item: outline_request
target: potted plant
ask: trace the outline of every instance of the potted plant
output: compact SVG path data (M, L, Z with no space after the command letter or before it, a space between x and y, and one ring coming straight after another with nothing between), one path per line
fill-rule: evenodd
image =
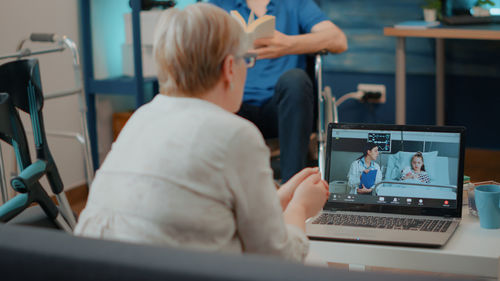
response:
M477 0L473 8L472 7L472 12L473 16L478 17L483 17L490 16L490 11L482 6L489 5L494 6L495 4L493 1L489 0Z
M437 16L439 12L441 9L441 1L439 0L425 0L425 3L426 4L422 5L424 16L424 20L427 22L434 22L437 20ZM482 0L485 1L491 1L489 0Z

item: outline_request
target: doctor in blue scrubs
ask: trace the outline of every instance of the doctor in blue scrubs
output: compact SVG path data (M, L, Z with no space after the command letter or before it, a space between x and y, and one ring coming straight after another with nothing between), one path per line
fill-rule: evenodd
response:
M379 149L376 144L367 142L364 147L363 154L359 158L352 162L348 175L348 186L351 190L350 194L354 194L377 195L373 192L377 183L381 182L382 178L382 173L379 164L375 162L379 155ZM372 170L376 170L375 180L373 186L368 187L361 183L361 178L363 174L368 174Z

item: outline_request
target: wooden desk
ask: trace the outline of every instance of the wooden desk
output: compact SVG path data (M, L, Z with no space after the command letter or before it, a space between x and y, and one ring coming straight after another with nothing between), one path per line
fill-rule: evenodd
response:
M445 64L444 43L444 39L458 39L481 40L500 40L500 25L479 25L475 26L447 27L441 27L418 30L389 27L384 28L384 35L397 37L396 50L396 124L406 124L406 70L405 41L406 37L411 37L432 38L436 39L436 125L444 125L445 116L444 109L445 102L444 81Z
M348 264L355 268L361 265L424 271L465 275L480 276L494 279L498 278L500 250L500 229L491 230L480 228L478 218L468 215L467 205L463 209L463 219L456 231L445 246L437 249L380 245L357 243L322 241L310 241L310 252L317 258L330 262Z

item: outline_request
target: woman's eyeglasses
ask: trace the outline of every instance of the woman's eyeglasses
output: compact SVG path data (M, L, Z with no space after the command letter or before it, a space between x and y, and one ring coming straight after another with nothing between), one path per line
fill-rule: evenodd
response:
M257 58L257 54L253 53L246 53L240 57L245 61L245 64L247 68L251 68L255 66L256 58Z

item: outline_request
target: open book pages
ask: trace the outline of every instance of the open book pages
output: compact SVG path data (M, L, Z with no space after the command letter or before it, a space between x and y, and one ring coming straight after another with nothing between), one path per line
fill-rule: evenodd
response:
M249 17L248 23L246 23L244 19L237 10L232 10L230 13L241 25L243 29L247 35L246 39L248 48L253 48L253 43L255 39L268 37L272 37L274 33L275 27L275 17L270 15L265 15L256 19L253 11L251 13Z

